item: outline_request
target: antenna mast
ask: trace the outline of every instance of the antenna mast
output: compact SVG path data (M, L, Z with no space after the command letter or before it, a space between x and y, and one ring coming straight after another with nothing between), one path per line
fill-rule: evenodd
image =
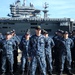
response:
M26 0L23 0L23 6L27 5L26 4Z
M47 14L48 10L47 11L48 5L45 1L44 7L44 11L43 9L44 14L44 18L47 18Z

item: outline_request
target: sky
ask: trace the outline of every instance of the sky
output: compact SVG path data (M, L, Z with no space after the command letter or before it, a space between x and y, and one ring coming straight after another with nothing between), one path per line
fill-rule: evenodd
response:
M49 17L54 18L65 18L63 17L75 19L75 0L26 0L26 5L29 5L30 2L35 5L33 6L38 9L43 10L44 3L47 2L49 5L48 4L49 8L48 7L49 12L48 13ZM17 0L1 0L0 5L0 17L7 17L7 14L10 13L10 4L12 4ZM23 0L20 0L22 4L23 4ZM43 15L42 11L41 14Z

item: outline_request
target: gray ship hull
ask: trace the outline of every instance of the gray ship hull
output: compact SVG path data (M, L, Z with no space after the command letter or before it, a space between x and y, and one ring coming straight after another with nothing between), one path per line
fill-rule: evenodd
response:
M57 29L67 30L68 31L72 31L72 27L71 23L70 18L65 18L67 19L64 18L60 19L62 18L56 19L42 19L38 18L40 19L35 18L37 19L33 18L35 19L31 18L27 19L23 18L7 18L3 19L5 18L0 18L0 32L3 34L5 34L5 32L10 31L13 29L17 30L16 31L16 34L19 35L23 35L24 34L26 29L31 29L31 34L34 34L35 27L38 25L40 25L42 28L43 29L47 30L51 36L52 35L56 32L54 31L57 31Z

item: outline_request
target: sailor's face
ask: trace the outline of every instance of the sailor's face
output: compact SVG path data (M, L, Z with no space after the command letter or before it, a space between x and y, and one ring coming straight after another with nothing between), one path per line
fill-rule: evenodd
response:
M48 34L44 34L45 37L48 37Z
M25 36L26 38L30 38L30 34L26 34Z
M13 36L16 34L13 32L12 35Z
M9 36L11 39L13 37L11 33Z
M64 34L64 38L68 38L68 34Z
M11 37L11 35L6 35L6 39L10 39Z
M62 34L58 32L57 34L58 36L62 36Z
M41 35L41 29L36 29L36 33L40 33Z

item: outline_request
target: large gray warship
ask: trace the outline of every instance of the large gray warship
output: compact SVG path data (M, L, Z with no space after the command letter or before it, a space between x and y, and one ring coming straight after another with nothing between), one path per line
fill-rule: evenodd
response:
M37 25L40 25L41 27L49 32L49 34L52 34L50 35L54 34L54 32L58 29L67 30L68 31L72 31L73 29L73 21L72 23L71 18L49 18L47 12L48 14L48 6L46 2L45 1L44 9L42 10L36 9L32 3L30 3L28 7L26 4L26 0L23 0L23 4L21 4L20 0L16 0L16 2L15 3L10 5L10 9L11 13L7 15L10 17L6 18L0 18L0 32L4 34L6 34L4 33L13 29L15 29L17 34L19 35L23 35L24 34L26 29L30 28L32 33L33 34L34 34L34 30ZM41 19L40 12L43 12L44 13L44 17L42 18Z

